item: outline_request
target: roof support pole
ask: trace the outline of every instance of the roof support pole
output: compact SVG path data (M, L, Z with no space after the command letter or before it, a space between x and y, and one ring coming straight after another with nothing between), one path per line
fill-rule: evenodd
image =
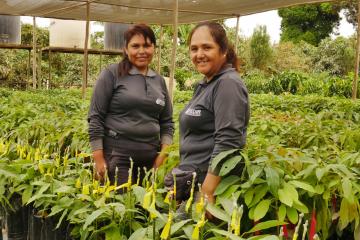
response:
M172 102L173 99L173 94L174 78L175 72L176 58L175 60L177 47L178 33L178 0L174 0L174 14L173 33L173 43L171 59L170 77L169 82L169 95Z
M358 22L357 27L357 40L356 55L355 70L355 74L353 82L352 91L352 98L354 101L357 97L357 91L359 72L359 61L360 43L360 0L358 2L358 14L357 18Z
M29 50L28 53L27 69L27 80L26 89L29 89L30 87L31 80L30 79L30 73L31 57L31 50Z
M163 25L160 25L160 36L158 46L158 52L157 67L157 71L160 75L161 69L161 52L162 48L163 36Z
M235 37L235 51L237 55L238 53L238 42L239 38L238 40L239 37L238 37L240 25L239 22L240 20L240 16L237 16L236 30Z
M90 5L89 1L87 1L86 8L86 31L84 47L84 51L83 68L83 72L82 91L82 98L85 99L86 90L88 79L88 49L89 31L89 21L90 9Z
M33 37L33 56L32 54L33 60L33 64L32 68L33 74L33 89L36 89L37 82L36 73L36 64L37 66L36 59L37 52L36 45L37 40L36 31L36 18L34 15L33 20L33 33L32 31Z

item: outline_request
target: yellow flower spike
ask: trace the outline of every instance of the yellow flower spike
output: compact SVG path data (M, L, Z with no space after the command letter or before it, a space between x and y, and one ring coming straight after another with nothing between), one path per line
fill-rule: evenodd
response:
M192 236L192 240L199 240L200 230L198 225L196 225L193 231Z
M82 194L85 195L89 195L90 194L90 190L89 185L83 185L82 190Z
M202 193L201 194L200 201L196 203L195 210L196 208L196 213L199 214L201 214L203 211L205 204L204 197Z
M44 174L45 173L45 169L42 163L40 161L38 164L38 168L41 174Z
M156 210L156 197L155 193L156 189L154 188L153 187L152 194L152 202L150 208ZM155 219L157 217L156 214L155 215L152 211L150 214L151 219Z
M164 203L169 204L171 204L171 199L170 201L172 194L173 196L173 191L168 191L165 197L164 202Z
M141 171L139 166L138 168L137 179L136 186L139 186L140 184L140 173Z
M63 159L63 165L66 169L68 162L68 155L65 155Z
M168 220L166 224L163 229L161 234L160 237L162 240L166 240L168 239L170 235L171 225L173 217L173 214L170 210Z
M31 152L28 152L27 157L26 155L26 160L29 161L31 160Z
M195 181L196 176L196 172L193 172L192 186L191 189L190 196L186 204L185 212L186 211L188 213L192 203L194 195Z
M148 209L149 208L152 201L152 192L150 192L152 191L148 192L144 195L143 206L144 209Z
M38 148L36 148L35 155L34 154L34 159L35 161L39 161L41 158L40 153L40 149Z
M81 181L79 177L76 181L75 186L76 188L80 189L81 187Z
M97 189L99 186L99 181L98 180L94 180L93 183L93 189Z

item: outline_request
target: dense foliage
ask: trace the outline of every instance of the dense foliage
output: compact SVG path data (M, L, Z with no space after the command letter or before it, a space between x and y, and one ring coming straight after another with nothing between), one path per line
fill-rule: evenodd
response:
M279 10L279 14L282 19L281 26L282 33L281 34L281 41L292 41L296 43L302 40L307 42L316 46L320 43L321 40L327 37L332 33L333 29L339 25L339 19L340 21L339 12L340 9L338 5L329 3L323 3L319 4L304 5L281 9Z
M360 196L360 173L358 167L360 163L360 102L343 99L314 96L305 97L290 95L251 95L252 118L248 131L247 146L240 155L229 152L220 154L213 163L222 165L220 173L224 178L216 191L217 201L215 205L206 204L204 199L190 205L189 214L186 219L180 219L167 195L162 183L163 176L170 168L178 163L178 132L174 144L169 152L169 160L156 173L151 171L143 183L128 183L122 186L101 185L94 179L87 137L86 115L89 102L80 100L80 92L59 90L50 91L22 92L0 89L0 96L0 180L0 208L10 214L16 202L32 206L44 219L51 218L58 222L58 227L69 224L73 237L81 239L96 239L100 236L110 239L169 239L234 239L280 239L278 226L291 232L291 226L286 223L296 224L316 221L315 230L322 240L340 235L343 240L359 236ZM175 99L175 118L191 96L190 92L177 92ZM238 161L244 164L242 176L227 176L229 172ZM220 220L208 222L203 218L205 208ZM115 194L115 189L126 188L128 192L123 195ZM309 229L301 227L298 235L307 234Z

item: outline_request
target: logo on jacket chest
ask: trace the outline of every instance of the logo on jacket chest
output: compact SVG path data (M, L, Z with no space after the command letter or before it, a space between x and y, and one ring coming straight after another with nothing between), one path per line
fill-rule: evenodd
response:
M156 99L156 104L160 105L161 106L165 106L165 101L159 98Z
M186 110L185 114L190 116L194 116L198 117L201 116L201 110L198 110L190 108Z

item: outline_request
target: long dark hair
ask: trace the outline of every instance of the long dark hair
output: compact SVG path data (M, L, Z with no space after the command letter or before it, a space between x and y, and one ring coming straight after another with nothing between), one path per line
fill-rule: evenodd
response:
M209 31L215 42L219 45L221 53L226 55L226 59L225 64L231 64L233 68L235 68L239 73L239 61L236 53L233 46L230 42L227 37L226 32L222 25L216 22L210 21L206 21L198 24L193 28L189 35L188 40L188 45L190 46L192 36L197 29L203 26L204 26L208 27Z
M131 39L136 35L142 35L146 42L148 38L154 46L156 46L156 40L155 35L153 31L148 25L144 24L137 24L129 27L129 28L124 34L125 48L127 47ZM127 75L132 67L132 63L129 60L129 58L124 49L124 56L122 60L119 64L119 75L122 76Z

